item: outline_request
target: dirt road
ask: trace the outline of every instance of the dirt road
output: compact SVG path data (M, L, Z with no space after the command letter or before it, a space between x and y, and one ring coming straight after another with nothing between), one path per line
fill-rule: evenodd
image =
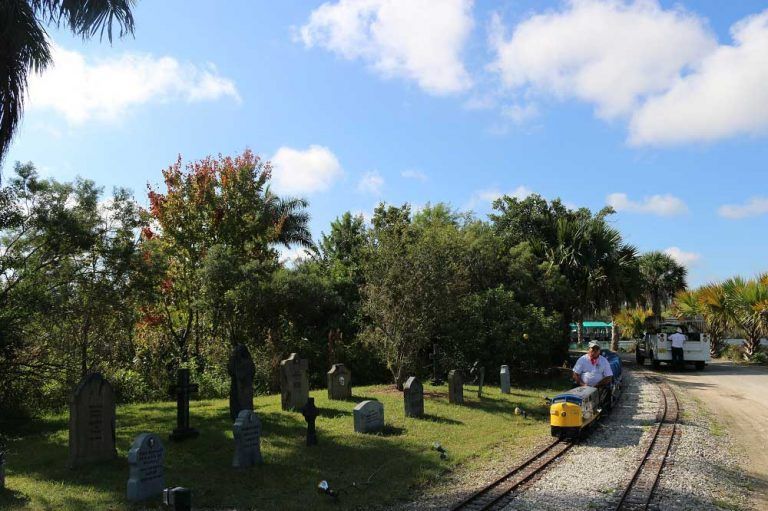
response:
M742 468L754 479L754 492L756 509L768 509L768 451L765 446L768 441L768 368L739 366L730 362L713 361L704 371L694 371L690 368L684 372L676 372L664 366L659 370L663 375L702 402L717 418L718 422L727 428L736 444L749 459Z

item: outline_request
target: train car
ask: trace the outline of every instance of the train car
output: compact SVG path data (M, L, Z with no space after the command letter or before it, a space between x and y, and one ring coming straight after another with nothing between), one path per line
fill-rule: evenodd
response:
M612 408L621 393L622 371L621 361L618 354L604 349L602 354L608 361L614 374L610 388L601 389L587 386L573 388L547 400L550 404L550 414L551 436L563 438L580 438L598 418Z

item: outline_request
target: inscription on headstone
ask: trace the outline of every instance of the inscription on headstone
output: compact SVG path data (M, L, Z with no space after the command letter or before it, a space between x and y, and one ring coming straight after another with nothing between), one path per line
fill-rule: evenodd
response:
M164 449L159 437L151 433L142 433L136 437L128 453L129 475L127 486L127 499L133 502L142 501L162 493L164 486Z
M115 445L115 396L111 385L98 373L92 373L82 380L75 390L70 403L69 438L69 455L68 466L72 468L88 463L113 459L117 456Z
M448 375L449 397L449 402L453 404L464 404L463 387L463 379L459 370L451 370Z
M257 414L250 410L246 409L239 412L234 424L233 429L235 444L235 453L233 459L232 466L236 468L246 468L263 462L260 447L261 433L262 431L261 422Z
M404 398L405 416L418 418L423 416L424 412L424 401L423 386L419 380L414 376L407 379L404 385Z
M367 433L381 431L384 426L384 409L382 403L372 400L367 400L359 403L353 410L354 426L355 432L362 433Z
M232 420L236 420L240 410L253 410L253 382L255 371L255 367L249 351L246 346L242 344L238 344L233 350L230 357L228 365L228 372L231 378L230 397L230 415Z
M280 366L281 400L282 410L288 410L294 409L299 410L305 404L309 396L309 389L307 373L308 363L307 359L300 359L296 353L292 353L287 359L281 361Z
M328 398L332 400L343 400L351 397L351 372L346 368L344 364L334 364L331 369L327 374L328 390Z
M504 394L510 394L510 371L508 365L502 365L500 372L500 382L501 392Z

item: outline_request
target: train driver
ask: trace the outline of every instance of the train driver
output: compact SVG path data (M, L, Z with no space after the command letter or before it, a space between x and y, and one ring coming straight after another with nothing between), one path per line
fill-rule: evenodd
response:
M613 374L610 364L607 359L600 354L601 347L597 341L591 341L587 353L579 358L573 368L572 378L580 386L590 386L599 388L602 402L610 403L610 386Z

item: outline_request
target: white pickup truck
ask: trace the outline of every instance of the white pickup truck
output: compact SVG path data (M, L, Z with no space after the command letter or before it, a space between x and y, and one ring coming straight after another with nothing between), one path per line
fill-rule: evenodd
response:
M704 332L704 325L702 320L674 320L666 319L654 328L656 333L646 333L643 339L637 341L635 354L637 363L642 366L647 358L655 369L663 362L672 364L671 342L668 337L680 327L687 338L684 347L684 363L693 363L698 370L704 369L705 365L711 361L710 350L710 335Z

